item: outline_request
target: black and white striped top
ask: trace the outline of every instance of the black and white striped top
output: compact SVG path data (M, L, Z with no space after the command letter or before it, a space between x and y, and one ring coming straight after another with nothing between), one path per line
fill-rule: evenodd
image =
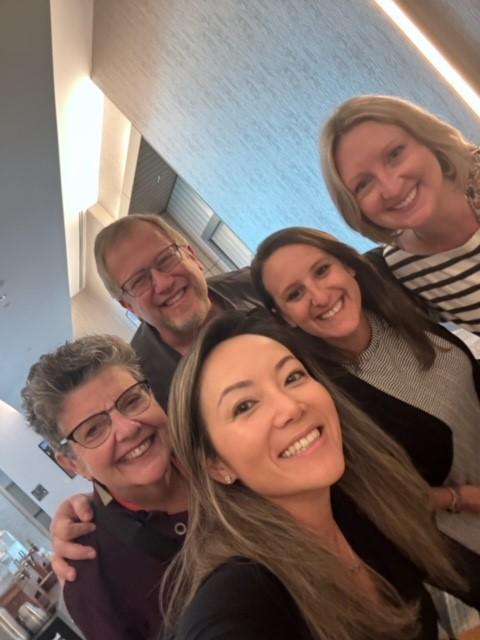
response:
M427 256L413 255L395 247L385 247L383 254L389 268L397 280L404 286L424 299L429 305L437 310L443 320L454 322L473 333L480 334L480 229L462 246L438 254Z
M384 260L392 273L401 284L424 299L429 306L437 310L443 320L451 321L473 333L480 334L480 229L462 245L450 250L429 256L412 254L394 246L386 246L383 251ZM480 223L480 148L473 154L472 169L467 185L466 196L472 209Z

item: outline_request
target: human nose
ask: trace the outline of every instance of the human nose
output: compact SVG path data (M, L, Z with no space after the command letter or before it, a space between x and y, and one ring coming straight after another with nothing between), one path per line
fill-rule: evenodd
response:
M289 424L299 419L303 413L303 404L297 399L283 389L279 389L272 397L272 405L274 408L273 423L276 428L283 428Z
M140 428L140 424L138 419L125 416L117 410L115 409L111 412L112 427L111 427L117 441L127 440L137 434Z
M312 304L316 306L322 306L328 303L329 299L328 293L323 285L324 284L313 284L310 290L310 295Z
M167 272L162 271L152 266L150 269L150 276L153 290L157 293L159 293L170 289L173 283L173 278L171 274Z
M377 183L382 198L384 202L397 199L401 194L402 184L395 172L387 171L380 172L377 177Z

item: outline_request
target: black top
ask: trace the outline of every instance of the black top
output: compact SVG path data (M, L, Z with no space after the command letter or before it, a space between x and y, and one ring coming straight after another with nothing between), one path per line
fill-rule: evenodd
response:
M262 566L240 558L233 558L218 568L207 578L182 616L176 631L175 640L293 640L311 640L312 636L289 593L276 577ZM335 519L352 547L361 559L395 587L401 597L407 602L419 601L419 631L414 640L438 640L437 615L430 597L422 582L426 576L379 531L337 487L332 492L332 502ZM475 597L462 597L467 603L475 605ZM338 611L341 616L342 603L338 602Z
M166 411L168 403L168 394L173 376L181 358L181 354L165 343L155 329L147 323L143 321L130 342L138 357L142 370L150 384L157 401ZM249 267L239 270L212 277L207 280L210 294L228 309L238 309L248 311L260 304L251 282Z

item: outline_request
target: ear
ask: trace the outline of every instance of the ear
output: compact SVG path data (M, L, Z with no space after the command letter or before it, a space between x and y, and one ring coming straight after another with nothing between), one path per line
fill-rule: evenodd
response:
M72 456L67 455L57 451L55 454L55 458L58 464L66 470L82 476L89 480L92 480L92 476L88 474L88 473L84 465L76 458Z
M356 277L356 271L350 267L346 266L345 265L345 269L352 277Z
M208 471L211 478L222 484L227 485L233 484L237 479L236 475L229 466L219 460L214 461L208 463Z
M123 300L123 298L118 300L119 304L124 308L133 313L135 313L133 309L131 304Z

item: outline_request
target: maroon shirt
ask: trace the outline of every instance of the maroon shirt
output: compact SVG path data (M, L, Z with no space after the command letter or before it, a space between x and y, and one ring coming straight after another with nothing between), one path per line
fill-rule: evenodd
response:
M146 640L154 637L161 624L159 605L159 586L168 562L147 554L142 550L124 542L109 529L97 523L96 531L81 538L78 542L95 547L97 554L96 559L73 562L77 572L77 581L65 584L64 597L70 615L88 640ZM120 511L146 526L158 530L159 546L163 539L175 539L181 546L186 530L187 512L170 515L164 512L130 511L111 498L106 505L95 490L94 499L96 508Z

